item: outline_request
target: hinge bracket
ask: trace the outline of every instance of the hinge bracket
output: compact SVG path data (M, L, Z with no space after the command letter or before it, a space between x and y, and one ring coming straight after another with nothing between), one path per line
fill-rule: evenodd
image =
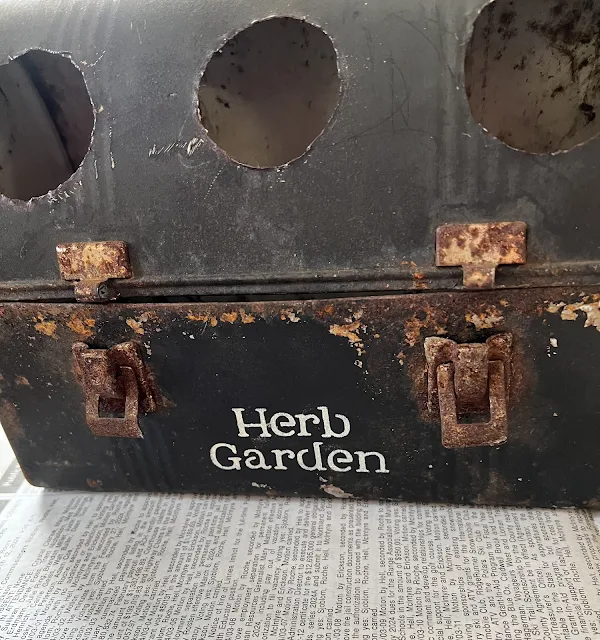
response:
M75 297L78 302L107 302L118 298L118 293L110 285L110 280L131 278L133 274L131 267L126 243L121 241L107 241L105 242L83 242L64 244L59 244L56 249L61 276L64 280L75 282L74 287Z
M495 285L496 268L500 265L517 265L526 263L526 224L522 222L500 222L496 223L464 224L450 224L439 227L436 232L436 266L441 267L452 267L461 266L463 270L463 286L468 289L492 289Z

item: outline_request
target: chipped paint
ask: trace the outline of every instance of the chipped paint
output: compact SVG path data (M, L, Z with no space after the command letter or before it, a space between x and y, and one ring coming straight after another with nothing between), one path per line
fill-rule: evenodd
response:
M15 377L15 381L17 385L18 386L24 386L31 387L31 385L29 381L25 376L19 375Z
M399 353L395 355L395 357L398 361L401 366L403 366L404 365L406 356L404 352L402 351L399 352Z
M550 303L547 307L547 311L550 313L554 314L559 313L562 308L565 307L566 303L562 302L563 303Z
M280 319L284 321L287 320L293 323L296 323L300 321L300 318L298 317L293 309L283 309L280 313Z
M362 340L357 333L360 331L364 331L367 327L358 321L349 324L343 325L334 324L329 327L329 333L336 336L345 338L353 345L360 344L362 347Z
M546 309L549 313L556 314L560 313L561 319L567 321L574 321L578 319L580 313L584 314L586 318L584 327L594 327L600 332L600 303L597 296L585 297L582 302L569 304L563 302L555 303L548 303Z
M261 483L252 482L251 485L251 486L256 488L265 489L269 490L273 488L269 486L269 485Z
M239 312L241 321L243 324L247 324L254 323L255 321L255 317L251 314L240 308Z
M329 484L320 485L320 489L330 496L340 499L354 498L354 495L346 492L340 488L332 484L328 483Z
M127 319L126 323L133 331L139 335L144 335L145 331L144 324L152 320L156 320L157 316L156 312L152 311L148 311L141 314L135 319Z
M91 337L94 333L93 329L96 323L95 319L91 318L81 318L77 316L73 316L66 324L73 332L83 337Z
M193 314L190 310L186 316L189 321L202 322L208 324L212 327L216 327L218 322L215 316L200 314Z
M225 312L221 314L220 318L221 322L225 322L231 324L233 324L237 321L238 317L238 313L237 311L234 311L230 312Z
M34 326L35 330L39 333L53 338L53 339L57 339L56 335L57 323L53 320L46 320L42 314L38 314L37 316L32 319L36 322Z
M480 330L485 329L492 329L497 327L503 323L504 319L500 310L493 306L485 308L485 311L477 313L469 312L465 314L465 319L470 323L474 325L476 329Z
M366 333L367 327L357 319L357 320L348 324L334 324L329 327L329 333L333 335L347 339L350 344L355 348L358 356L360 357L365 354L363 339L359 336L359 332ZM363 362L360 360L356 360L354 364L363 370ZM353 315L354 318L359 318L362 316L362 312L360 311ZM366 368L364 373L368 373Z
M552 337L550 339L550 344L553 348L557 348L558 346L558 341L556 338Z
M144 335L145 331L142 323L132 318L126 319L126 323L136 334L140 335Z

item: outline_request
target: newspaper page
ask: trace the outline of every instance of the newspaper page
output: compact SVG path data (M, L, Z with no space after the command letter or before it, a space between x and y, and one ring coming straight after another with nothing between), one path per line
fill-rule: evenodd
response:
M24 488L9 460L2 477L5 505L0 515L0 640L232 639L376 640L502 640L540 638L589 640L600 637L600 540L590 512L451 506L322 499L135 494L89 494L52 492Z

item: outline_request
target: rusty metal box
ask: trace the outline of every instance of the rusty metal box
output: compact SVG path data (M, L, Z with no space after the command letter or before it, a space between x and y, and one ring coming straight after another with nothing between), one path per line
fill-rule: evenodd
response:
M6 1L0 8L0 301L0 419L28 479L35 485L70 489L235 492L551 506L598 506L600 498L600 393L600 218L599 142L600 64L596 3L494 0L338 2L260 0L236 5L193 0L47 3Z

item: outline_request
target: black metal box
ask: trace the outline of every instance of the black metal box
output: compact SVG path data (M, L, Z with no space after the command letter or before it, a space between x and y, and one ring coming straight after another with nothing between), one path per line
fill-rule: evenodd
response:
M598 369L600 365L600 223L597 215L600 105L599 9L596 2L527 0L393 1L216 3L197 1L47 3L5 1L0 8L0 223L0 419L28 479L37 485L76 489L293 493L487 504L599 506L600 486Z

